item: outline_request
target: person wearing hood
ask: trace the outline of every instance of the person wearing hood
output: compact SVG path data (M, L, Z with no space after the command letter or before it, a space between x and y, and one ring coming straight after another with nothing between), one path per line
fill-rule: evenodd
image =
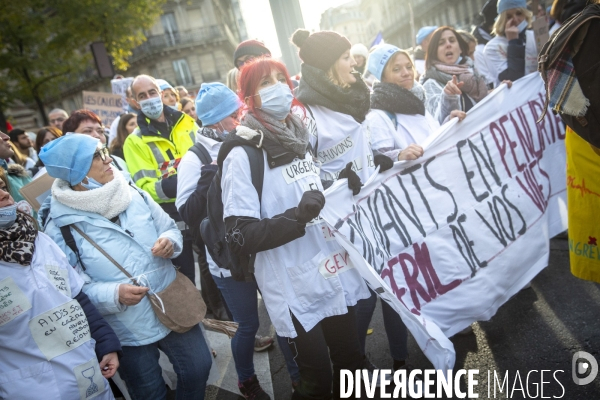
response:
M168 357L177 373L177 399L203 399L212 359L199 325L184 333L174 332L161 323L151 305L147 293L161 293L176 279L176 271L171 260L180 254L182 249L182 236L175 223L148 194L128 183L120 172L111 167L111 159L106 148L97 139L84 135L66 135L44 146L40 154L49 175L57 179L53 182L50 212L45 221L45 231L65 254L70 265L74 266L83 281L83 290L114 330L122 344L123 357L121 361L120 376L126 383L133 400L166 399L166 389L158 361L160 348ZM77 251L67 244L65 229L72 234ZM134 279L128 278L108 256L122 266ZM96 246L103 248L103 254Z
M497 4L498 17L495 22L493 32L496 36L486 44L484 51L490 74L494 79L495 87L505 80L514 81L526 75L537 71L538 65L537 48L533 31L528 28L532 21L532 12L527 9L527 4L525 0L499 0Z
M293 395L293 399L330 399L333 382L334 398L339 398L339 369L357 370L362 368L365 362L357 339L354 306L358 300L369 297L368 289L358 271L351 267L346 251L339 246L335 240L325 240L323 233L323 222L319 215L325 203L320 176L309 146L310 134L300 117L291 112L291 107L304 108L292 94L292 83L286 68L281 62L268 58L257 58L241 69L238 95L245 103L246 112L237 128L229 134L219 152L217 163L222 172L222 194L225 228L231 240L227 241L231 250L240 257L252 257L255 278L272 322L278 334L287 338L300 370L301 380ZM245 144L260 148L264 162L264 177L261 197L254 187L248 154L241 146ZM340 267L324 268L331 263Z
M468 57L469 49L468 45L462 37L454 28L447 26L439 27L433 34L426 56L426 70L422 80L426 96L426 108L440 124L444 123L448 117L461 116L460 112L467 112L487 95L488 91L485 79L474 67L473 61Z
M419 29L416 36L416 42L417 46L414 51L414 61L418 78L425 72L425 58L433 32L439 27L435 26L426 26Z
M492 33L495 20L497 16L497 0L488 0L482 8L479 14L482 19L482 23L473 29L472 34L477 39L477 44L475 48L474 65L478 72L485 77L489 89L493 88L496 78L490 74L487 59L484 54L485 45L494 37Z
M367 47L361 43L356 43L351 48L350 53L356 62L354 69L362 75L366 72L367 60L369 53Z
M178 177L177 170L179 163L190 147L194 145L196 137L196 132L200 129L195 120L186 114L169 107L165 107L162 101L162 92L156 80L148 75L138 75L131 84L134 101L141 111L137 116L138 127L127 138L123 146L123 150L129 171L135 184L150 195L177 223L184 236L182 255L173 262L181 268L182 273L195 283L195 269L193 251L193 240L188 228L181 218L175 205Z
M313 33L299 28L292 36L292 41L299 49L299 57L303 62L301 66L302 77L296 92L297 99L306 107L306 112L300 112L311 133L310 137L312 150L321 164L321 177L326 187L339 178L348 178L348 186L355 195L359 193L363 182L367 181L379 165L381 173L394 165L387 157L381 154L373 155L370 144L370 134L366 116L370 108L370 91L360 75L354 71L356 63L350 53L351 45L347 38L333 31L322 31Z
M121 346L115 333L81 288L85 284L69 263L61 249L45 234L38 231L36 222L27 214L20 211L8 191L6 176L0 172L0 292L3 302L0 323L0 397L4 399L34 399L41 398L53 400L84 398L86 393L100 400L114 400L107 379L113 376L119 367ZM80 336L76 343L65 338ZM54 320L58 314L61 322ZM65 319L73 324L64 324Z

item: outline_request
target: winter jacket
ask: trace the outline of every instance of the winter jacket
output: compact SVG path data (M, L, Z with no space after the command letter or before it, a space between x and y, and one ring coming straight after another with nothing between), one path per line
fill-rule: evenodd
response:
M42 399L57 400L86 398L85 393L92 389L89 395L101 400L113 399L108 381L102 377L98 362L107 353L120 352L121 347L116 335L95 309L81 289L84 283L68 262L65 255L53 241L43 233L39 233L35 241L35 250L31 264L27 266L0 261L0 347L0 399Z
M148 194L130 186L131 201L127 209L119 215L118 223L114 223L96 213L76 210L61 203L53 196L50 205L50 212L45 221L45 231L59 246L65 253L71 265L76 266L85 283L83 289L90 299L113 328L124 346L138 346L153 343L165 337L170 331L157 318L146 296L135 306L125 306L118 301L118 285L132 283L117 267L75 231L71 229L85 270L78 264L76 256L66 244L60 230L61 226L74 224L85 233L132 275L139 283L157 293L165 289L175 278L176 273L170 260L152 256L151 249L159 237L166 237L172 242L175 250L172 258L178 257L182 248L182 237L174 222ZM40 215L46 216L47 212L40 210Z
M195 121L186 114L164 107L164 114L169 126L172 126L171 132L159 132L154 123L141 112L138 116L138 127L129 135L124 144L123 149L127 166L136 185L148 193L158 204L174 203L177 191L177 167L182 157L195 142L195 134L199 128Z

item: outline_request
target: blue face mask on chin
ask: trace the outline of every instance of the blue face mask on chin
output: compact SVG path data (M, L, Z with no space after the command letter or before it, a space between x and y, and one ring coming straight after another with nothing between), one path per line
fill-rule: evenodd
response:
M527 20L525 18L517 27L519 31L519 33L521 33L527 28L528 24Z
M14 224L16 220L17 214L17 208L16 204L0 208L0 229L8 228Z
M100 183L92 178L86 176L88 183L86 183L83 181L82 180L81 185L85 188L89 190L93 190L99 188L103 186L104 185Z

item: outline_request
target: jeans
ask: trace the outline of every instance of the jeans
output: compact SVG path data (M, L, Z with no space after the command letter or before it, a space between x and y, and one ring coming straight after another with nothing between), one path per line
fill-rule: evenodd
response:
M206 384L212 363L212 357L199 326L196 326L184 333L171 332L164 338L154 343L140 346L122 346L123 356L120 361L119 374L126 384L130 395L133 400L166 400L167 392L166 387L159 364L159 349L163 351L169 358L177 375L177 381L176 400L189 400L204 399Z
M333 383L334 398L339 398L339 388L340 369L348 369L352 371L362 368L364 358L361 353L356 332L356 323L354 307L348 307L348 313L341 315L328 317L320 321L314 328L307 332L292 314L292 318L298 337L288 339L290 348L295 355L295 359L300 369L301 380L291 399L331 399L332 383ZM331 369L333 363L333 374Z
M255 337L259 327L258 306L257 292L258 288L256 282L245 282L237 281L230 277L219 277L212 275L225 300L227 309L234 321L238 323L238 328L231 342L232 352L239 381L242 382L250 378L255 374L253 361L254 345ZM277 336L278 342L285 359L288 371L293 382L299 381L300 377L299 370L285 339Z
M404 360L408 357L407 342L407 329L398 313L385 301L381 301L383 318L391 355L394 360L400 361ZM372 296L366 299L359 300L356 306L357 328L362 354L365 354L365 347L366 335L376 304L378 297L375 292L369 289Z

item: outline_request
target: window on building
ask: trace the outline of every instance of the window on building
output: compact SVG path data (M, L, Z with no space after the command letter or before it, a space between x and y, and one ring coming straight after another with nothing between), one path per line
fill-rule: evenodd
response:
M183 59L173 61L173 66L175 73L177 85L190 85L194 84L194 80L188 65L187 60Z
M161 16L161 22L163 26L164 31L167 43L169 45L174 46L178 41L178 29L174 13L166 13Z

